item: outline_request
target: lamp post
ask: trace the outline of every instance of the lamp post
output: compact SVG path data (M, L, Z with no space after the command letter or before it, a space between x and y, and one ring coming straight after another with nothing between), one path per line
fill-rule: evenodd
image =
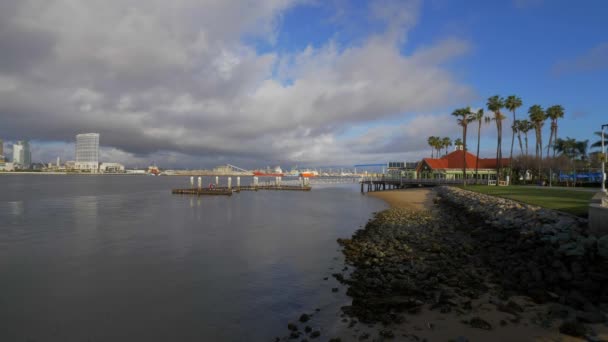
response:
M608 124L605 124L601 126L602 130L601 139L601 152L603 156L602 157L602 192L606 193L606 189L605 185L606 181L605 164L606 160L606 153L604 143L604 131L607 126L608 128Z

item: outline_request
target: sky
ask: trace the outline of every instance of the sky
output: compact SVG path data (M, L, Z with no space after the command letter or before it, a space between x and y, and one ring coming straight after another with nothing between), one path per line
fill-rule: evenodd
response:
M516 116L523 118L533 103L546 107L559 103L565 108L565 118L559 121L559 136L594 140L592 133L608 122L604 104L608 89L608 2L600 0L573 1L549 0L462 1L356 0L116 0L94 1L68 0L8 0L0 2L0 136L5 142L5 154L10 155L12 141L30 139L34 161L73 160L76 133L100 132L101 161L121 162L132 167L144 167L153 162L164 168L206 168L228 163L250 169L272 165L310 167L337 166L394 161L415 161L431 155L426 140L431 135L459 138L462 132L451 112L460 107L482 108L491 95L517 95L524 101ZM496 126L482 126L481 156L493 156L496 148ZM506 113L503 151L506 156L510 143L510 113ZM545 125L544 137L546 143L550 124ZM467 138L477 140L475 130Z

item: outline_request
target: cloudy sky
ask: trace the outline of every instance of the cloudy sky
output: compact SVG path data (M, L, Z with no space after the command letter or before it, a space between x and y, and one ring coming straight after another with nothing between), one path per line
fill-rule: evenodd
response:
M605 109L608 69L608 3L602 0L581 2L529 0L502 1L396 0L361 1L273 0L5 0L0 2L0 133L8 153L13 140L30 139L34 161L74 160L74 135L94 131L101 134L102 160L144 166L153 161L162 167L210 167L227 162L249 168L270 165L331 166L399 160L415 160L430 153L425 140L430 135L458 137L461 132L450 114L455 107L483 106L488 96L517 94L524 100L521 117L532 104L565 106L566 118L560 123L560 135L586 139L608 119ZM490 156L495 148L495 127L484 126L482 150Z

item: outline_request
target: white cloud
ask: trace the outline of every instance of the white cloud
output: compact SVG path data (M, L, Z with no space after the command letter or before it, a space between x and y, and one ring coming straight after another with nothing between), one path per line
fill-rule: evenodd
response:
M214 164L221 160L237 160L243 163L297 162L315 164L338 160L348 163L359 159L383 156L383 145L391 153L416 153L412 146L421 147L420 130L451 131L442 119L432 123L419 116L410 121L411 127L420 126L417 131L401 126L387 137L374 130L346 140L340 136L353 125L365 126L376 121L435 111L445 106L456 105L473 97L473 90L455 80L443 64L467 52L470 44L457 39L448 39L404 55L401 50L408 30L418 19L418 2L383 1L370 5L375 19L386 21L386 30L371 34L354 45L343 46L331 40L316 48L311 46L285 53L256 51L244 38L253 37L273 43L278 32L281 14L297 4L289 0L239 1L142 1L138 0L97 2L68 0L43 1L27 0L14 4L13 15L2 23L10 34L0 37L0 49L12 47L10 56L0 56L0 133L10 139L27 138L45 141L71 141L76 133L87 131L101 132L101 143L110 148L104 156L119 160L155 160L159 163L193 165L204 162ZM389 144L404 139L408 144ZM361 144L377 147L362 149Z

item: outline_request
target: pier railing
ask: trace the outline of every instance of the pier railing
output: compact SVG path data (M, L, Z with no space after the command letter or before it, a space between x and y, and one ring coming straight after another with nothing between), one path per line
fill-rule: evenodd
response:
M382 176L380 177L364 177L360 178L359 183L385 183L393 185L397 184L402 185L458 185L463 184L463 179L427 178L410 178L394 176ZM467 179L466 182L469 185L488 185L495 181L484 179Z

